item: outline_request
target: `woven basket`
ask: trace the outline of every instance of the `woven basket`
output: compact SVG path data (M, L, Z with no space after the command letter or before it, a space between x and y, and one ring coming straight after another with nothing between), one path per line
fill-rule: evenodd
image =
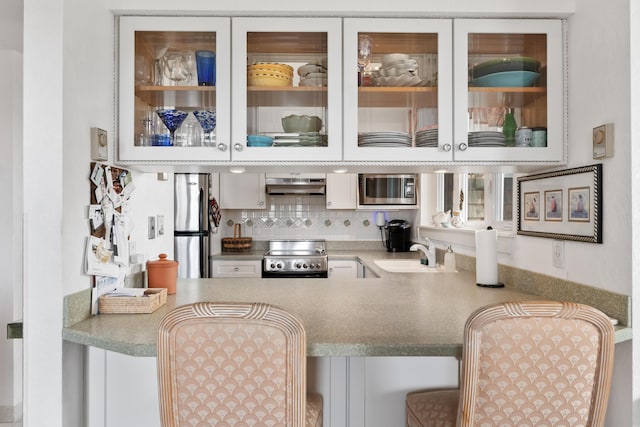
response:
M222 245L223 251L239 252L242 251L250 250L252 246L252 237L241 237L241 224L234 224L234 237L222 238Z
M130 314L151 313L167 302L167 288L156 288L154 289L147 289L144 296L136 297L103 295L98 298L98 312L102 314Z

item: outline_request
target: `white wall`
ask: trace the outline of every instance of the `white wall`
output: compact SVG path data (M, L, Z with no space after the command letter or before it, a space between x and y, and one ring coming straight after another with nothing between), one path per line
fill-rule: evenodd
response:
M3 202L3 207L0 211L0 269L3 273L0 277L0 324L4 325L13 321L22 319L22 213L22 175L21 171L22 153L22 54L15 50L0 50L0 68L4 71L3 78L0 82L0 91L3 95L0 102L0 127L4 134L0 144L3 154L0 158L0 180L3 184L0 188L0 198ZM22 398L22 340L0 340L0 358L3 362L0 366L0 422L14 421L19 415Z

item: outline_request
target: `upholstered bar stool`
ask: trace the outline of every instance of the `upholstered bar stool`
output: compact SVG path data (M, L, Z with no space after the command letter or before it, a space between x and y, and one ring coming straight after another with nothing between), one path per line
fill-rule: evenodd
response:
M489 426L514 427L575 426L603 427L611 383L614 349L614 330L609 318L601 312L591 307L571 302L528 301L503 303L483 308L477 311L466 321L463 348L461 386L459 390L426 391L409 393L406 399L407 427Z
M280 309L264 303L213 303L203 302L178 307L167 314L159 325L157 348L160 407L162 427L225 426L241 426L318 427L322 426L322 396L315 394L306 395L306 341L303 326L296 317Z

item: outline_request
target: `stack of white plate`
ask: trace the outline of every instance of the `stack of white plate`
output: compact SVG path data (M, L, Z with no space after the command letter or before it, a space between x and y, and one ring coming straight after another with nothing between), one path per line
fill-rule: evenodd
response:
M327 68L325 65L308 63L298 68L297 72L300 77L299 86L327 86Z
M438 147L438 128L435 129L430 129L417 131L415 137L415 141L416 147Z
M475 132L468 132L468 143L469 147L502 147L506 146L504 134L502 132L488 131L479 131Z
M284 133L264 133L263 135L273 138L273 146L317 146L315 147L327 146L327 135L321 134L317 132L310 132L288 133L282 132Z
M411 138L409 134L405 132L397 132L391 131L389 132L364 132L358 134L358 146L365 147L383 147L412 146Z

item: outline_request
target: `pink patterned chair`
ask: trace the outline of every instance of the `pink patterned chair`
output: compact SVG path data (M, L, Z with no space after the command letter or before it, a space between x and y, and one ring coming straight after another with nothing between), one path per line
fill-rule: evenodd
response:
M306 395L306 341L303 326L297 318L280 309L264 303L214 303L202 302L179 307L166 314L158 327L157 357L161 420L162 427L224 427L229 426L322 427L322 399L320 395Z
M459 390L426 391L409 393L406 399L407 427L488 426L514 427L579 426L597 427L603 425L610 390L614 350L614 330L609 318L601 312L591 307L571 302L528 301L503 303L482 308L469 317L466 323L462 362L461 385Z

